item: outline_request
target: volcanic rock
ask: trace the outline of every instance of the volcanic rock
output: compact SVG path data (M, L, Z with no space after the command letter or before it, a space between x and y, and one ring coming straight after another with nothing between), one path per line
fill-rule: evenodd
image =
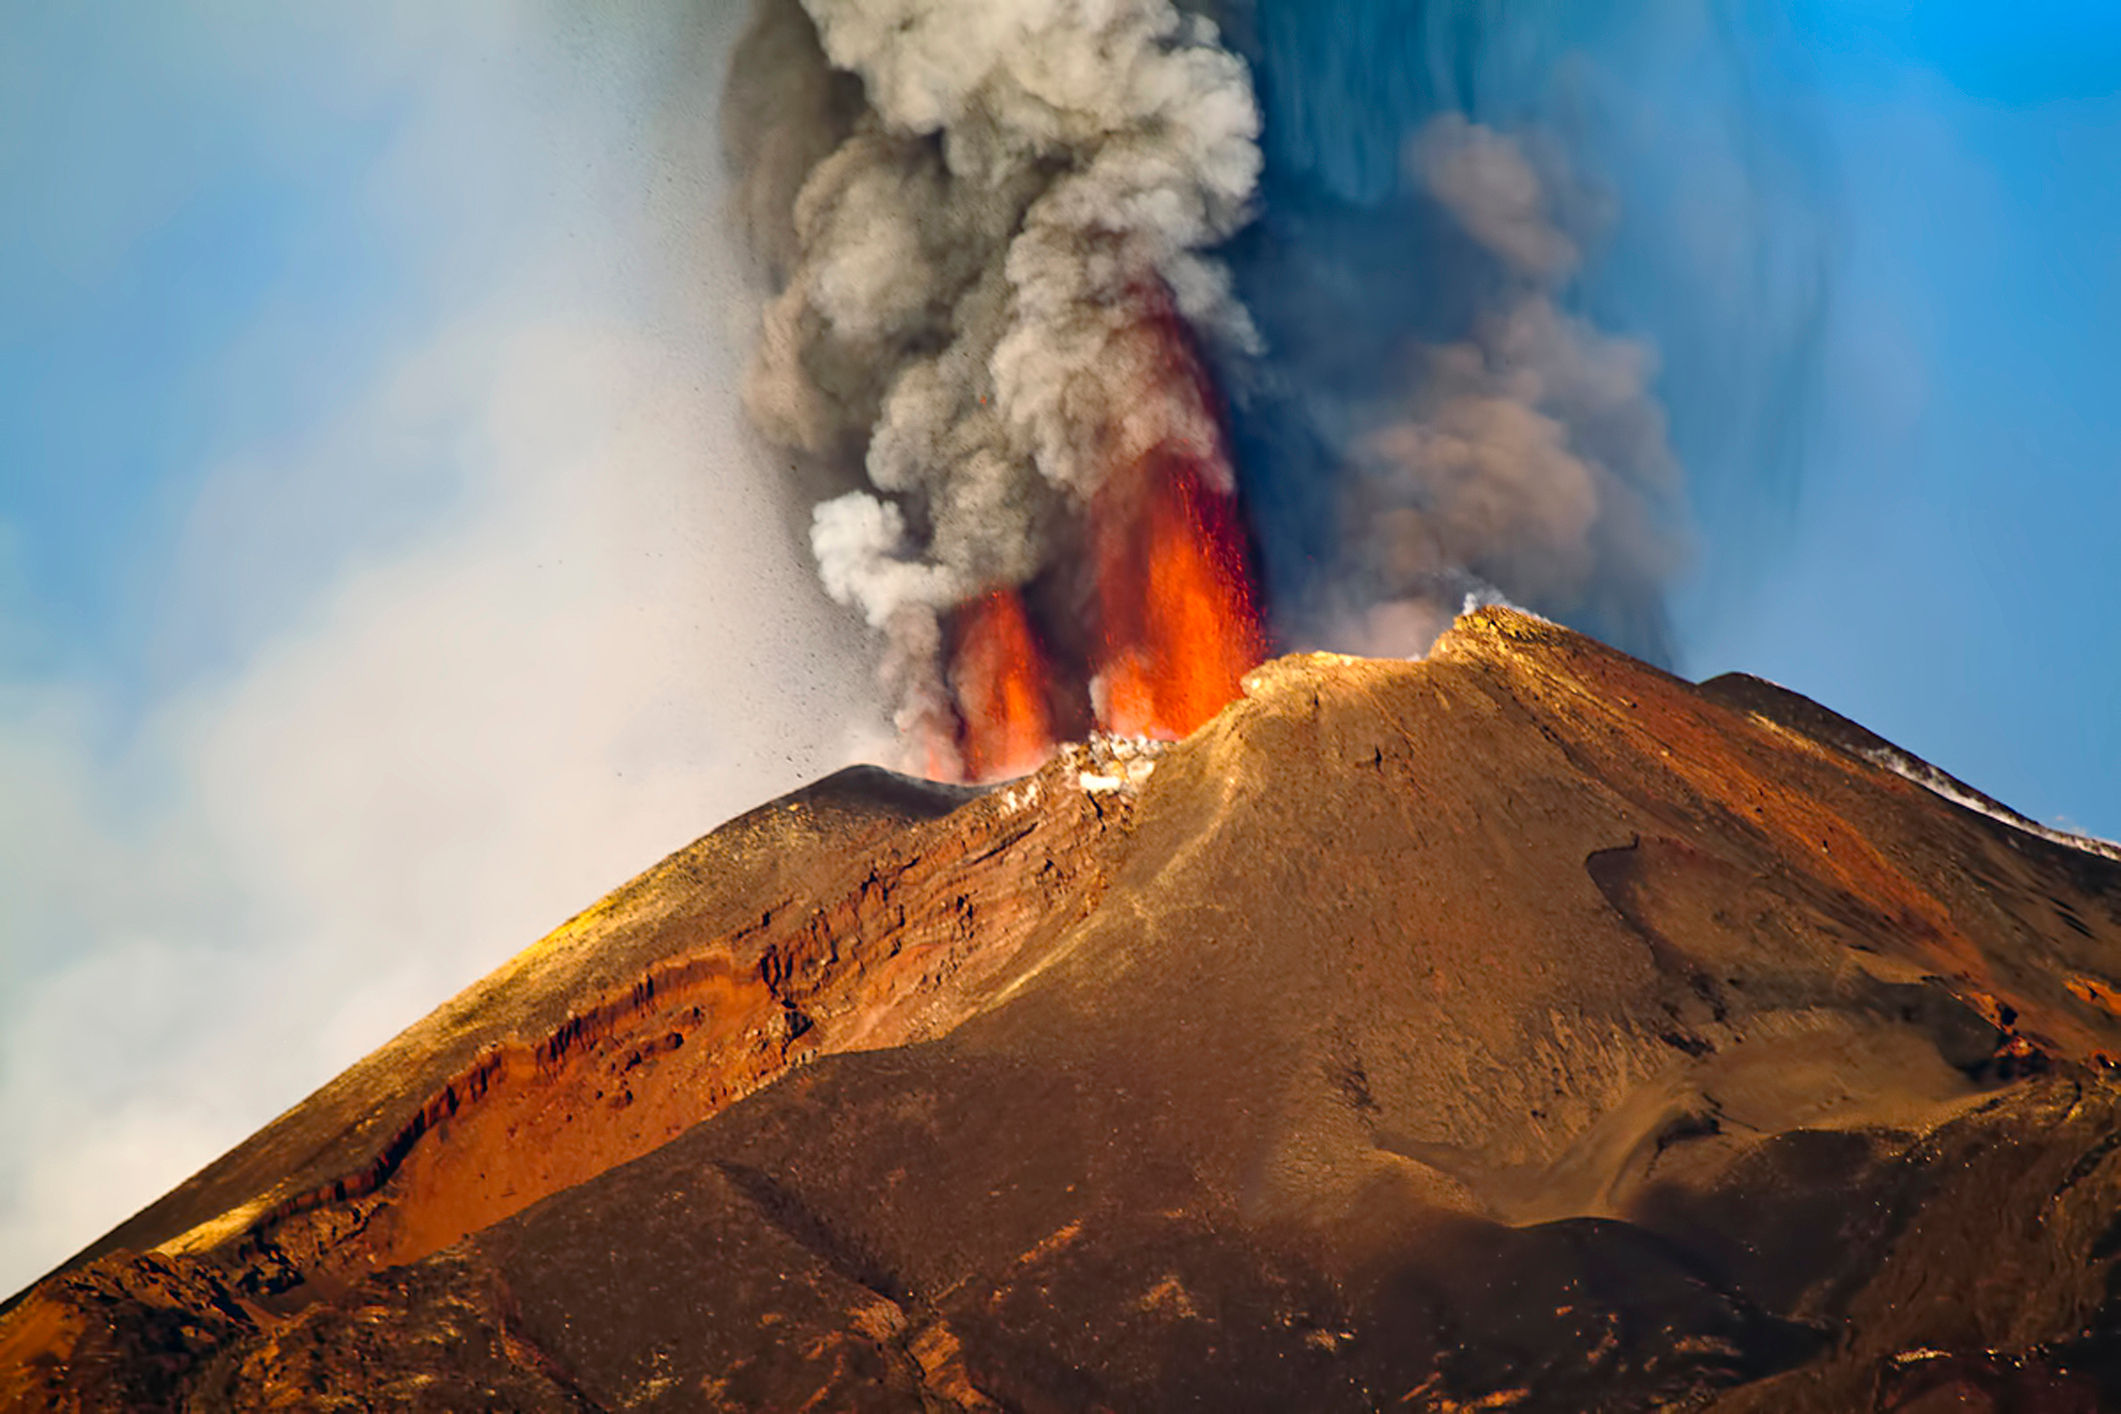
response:
M1494 608L1465 617L1422 663L1296 656L1255 671L1241 700L1177 746L1073 746L1034 776L977 794L857 768L748 814L653 868L400 1036L21 1296L0 1319L0 1405L15 1408L1146 1410L2095 1410L2121 1398L2121 1085L2121 860L2025 823L1813 703L1749 677L1691 685L1540 620Z

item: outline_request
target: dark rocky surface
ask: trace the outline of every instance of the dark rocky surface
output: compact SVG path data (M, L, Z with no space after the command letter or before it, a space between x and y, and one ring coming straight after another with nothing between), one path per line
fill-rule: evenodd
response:
M1543 622L1495 609L1464 619L1424 664L1290 658L1255 673L1245 701L1161 756L1076 750L1031 780L970 798L858 773L756 811L654 869L419 1025L27 1294L0 1318L0 1399L17 1408L2089 1410L2121 1404L2121 1087L2121 863L1948 801L1876 761L1876 739L1804 699L1743 679L1695 688Z

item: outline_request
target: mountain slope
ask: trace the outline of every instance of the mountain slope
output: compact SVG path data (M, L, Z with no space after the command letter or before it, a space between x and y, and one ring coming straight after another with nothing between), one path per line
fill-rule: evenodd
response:
M1289 658L1253 674L1244 700L1162 755L1078 748L1031 780L969 800L873 772L841 777L751 814L654 869L389 1045L31 1292L0 1324L0 1393L30 1406L134 1401L589 1408L1897 1408L1946 1397L2089 1408L2117 1385L2105 1288L2121 1194L2112 1058L2121 1054L2121 864L1945 799L1877 761L1852 723L1751 679L1694 687L1537 619L1488 609L1462 620L1425 663Z

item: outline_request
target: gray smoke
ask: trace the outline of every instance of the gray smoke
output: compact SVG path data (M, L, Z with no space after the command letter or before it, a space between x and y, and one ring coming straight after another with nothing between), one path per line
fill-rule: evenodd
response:
M862 613L888 644L882 674L902 728L945 771L956 711L946 672L948 611L994 587L1045 583L1082 553L1084 512L1106 474L1166 445L1208 450L1200 465L1228 470L1218 410L1172 345L1173 319L1244 400L1277 386L1273 360L1215 253L1252 219L1263 165L1250 71L1207 19L1159 0L764 0L733 65L724 115L740 188L736 215L771 288L744 399L757 430L786 453L813 509L809 536L828 592ZM1522 140L1446 114L1408 144L1406 177L1461 227L1479 273L1470 317L1447 336L1406 339L1403 377L1303 407L1333 448L1327 490L1338 506L1329 611L1285 635L1376 652L1420 652L1468 595L1661 623L1660 584L1677 563L1679 474L1648 386L1655 367L1645 347L1600 334L1563 306L1581 259L1576 219L1597 204Z
M744 172L742 223L779 287L766 308L745 402L761 433L803 458L824 485L835 467L860 467L860 480L816 507L811 540L829 593L861 611L891 644L885 671L909 732L940 724L949 704L938 666L939 613L991 587L1021 585L1048 567L1104 472L1168 442L1215 446L1221 436L1201 399L1156 396L1169 360L1143 326L1164 301L1198 335L1240 354L1258 341L1222 270L1204 254L1243 224L1259 171L1258 118L1245 65L1220 46L1214 25L1159 0L807 0L766 0L731 77L730 146ZM855 76L865 103L850 116L831 73Z
M1460 341L1415 347L1403 387L1390 403L1355 410L1350 535L1364 572L1346 589L1357 612L1339 630L1366 652L1421 652L1469 595L1535 604L1565 616L1588 611L1607 621L1656 615L1664 582L1683 562L1683 540L1674 526L1683 487L1661 409L1650 390L1656 362L1646 345L1601 334L1559 301L1579 265L1579 243L1556 222L1557 193L1567 175L1535 166L1525 144L1449 113L1431 120L1408 146L1410 173L1494 262L1500 275Z

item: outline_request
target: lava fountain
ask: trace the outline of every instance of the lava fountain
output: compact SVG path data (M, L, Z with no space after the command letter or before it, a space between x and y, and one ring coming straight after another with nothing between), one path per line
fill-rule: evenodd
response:
M1210 378L1165 290L1155 285L1135 293L1143 312L1114 355L1144 370L1142 398L1107 436L1111 464L1084 510L1085 553L1076 564L1075 593L1057 596L1089 618L1076 651L1058 650L1041 639L1019 589L994 588L957 610L949 681L959 716L958 759L967 780L994 779L1032 769L1050 753L1058 723L1073 717L1117 734L1174 739L1190 734L1239 694L1242 676L1264 658L1266 638L1230 461Z
M1193 731L1239 694L1241 679L1264 656L1264 641L1235 497L1212 485L1214 468L1183 452L1160 449L1104 491L1093 513L1100 633L1098 672L1092 683L1098 721L1108 732L1175 739Z
M959 714L958 756L964 778L975 781L1004 778L1037 769L1051 751L1055 736L1047 704L1052 685L1047 658L1029 622L1020 592L997 587L960 608L956 623L957 646L950 680Z

